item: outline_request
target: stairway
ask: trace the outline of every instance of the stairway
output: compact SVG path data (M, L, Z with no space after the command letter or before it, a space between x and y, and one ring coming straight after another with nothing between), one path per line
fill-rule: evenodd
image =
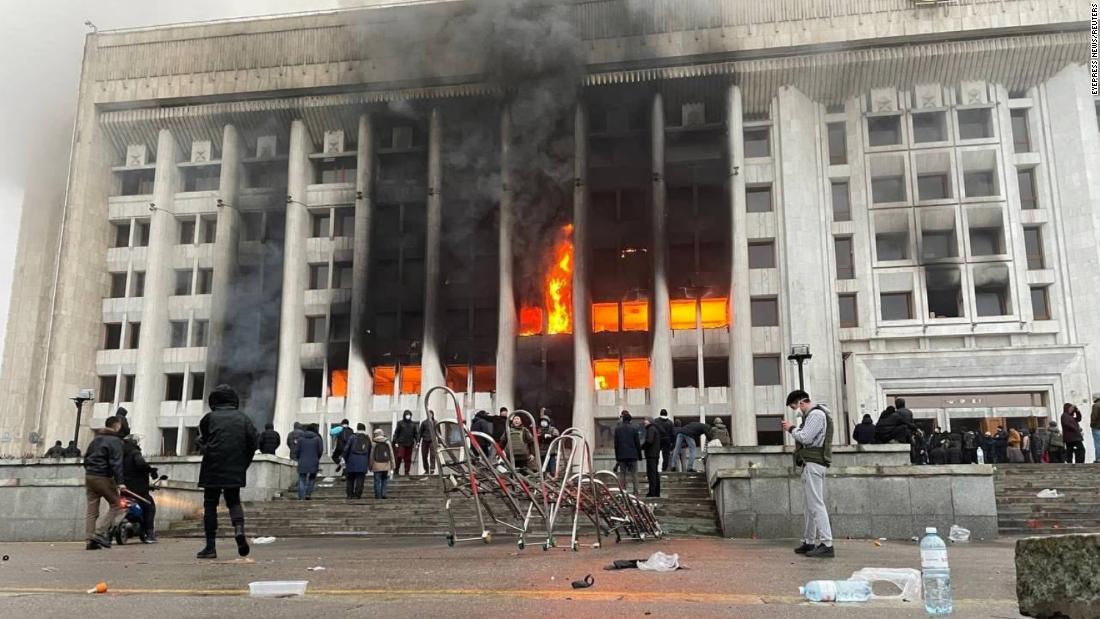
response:
M374 500L371 479L367 477L363 500L346 502L343 483L338 477L334 483L324 484L320 481L311 501L297 501L294 488L269 501L245 504L245 511L249 533L256 536L303 537L337 535L373 536L430 535L446 536L449 532L438 476L400 477L390 482L386 501ZM662 473L662 498L647 499L666 534L679 537L720 536L716 507L703 474ZM452 506L460 536L480 534L473 503L456 496ZM161 534L173 537L199 537L203 535L201 517L196 517L175 523ZM224 524L229 519L220 505L220 518ZM639 489L643 495L648 489L640 480ZM500 526L490 526L496 533L505 533ZM558 519L571 526L571 513L569 518ZM498 514L505 514L502 503ZM223 524L222 533L230 529ZM499 502L495 501L491 505L494 509ZM591 526L581 528L591 532ZM532 529L537 538L537 527Z
M1003 464L997 466L994 479L998 514L999 532L1004 535L1037 535L1100 532L1100 464ZM1064 497L1049 499L1037 498L1037 493L1046 488L1057 489Z

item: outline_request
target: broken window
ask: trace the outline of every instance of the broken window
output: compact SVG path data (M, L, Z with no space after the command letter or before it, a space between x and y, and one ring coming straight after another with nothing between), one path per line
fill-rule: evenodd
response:
M650 387L650 373L649 360L646 358L627 358L623 360L623 380L625 389L644 389Z
M203 395L205 379L205 374L201 372L193 372L190 376L190 400L194 401L198 400L200 401L204 399Z
M592 329L594 333L605 332L619 332L619 308L617 303L594 303L592 306ZM541 314L539 319L541 331Z
M688 358L675 358L672 360L673 388L695 388L699 387L698 365L696 356Z
M885 116L872 116L867 118L868 138L869 146L874 147L896 145L901 143L901 130L900 115L889 115Z
M396 374L396 368L392 366L378 366L373 368L372 372L373 382L373 395L393 395L394 391Z
M303 369L303 388L302 397L306 397L319 398L323 396L323 370L319 369Z
M675 299L670 301L670 321L671 329L676 330L693 330L696 326L696 307L697 303L696 299Z
M594 382L595 389L600 390L614 390L618 388L619 382L619 364L617 359L598 359L593 362Z
M649 331L648 301L642 300L640 301L631 301L622 303L622 331Z
M964 316L962 290L960 270L956 267L928 267L925 272L929 318L958 318Z
M727 327L729 324L728 297L718 297L716 298L705 298L700 300L701 327L705 329L720 328Z
M407 395L412 394L419 394L421 389L422 372L420 366L402 366L400 372L400 392Z
M184 374L180 373L171 373L165 375L165 393L164 400L169 401L183 401Z
M707 387L729 387L729 357L721 356L723 357L716 357L704 358L703 365L704 385Z

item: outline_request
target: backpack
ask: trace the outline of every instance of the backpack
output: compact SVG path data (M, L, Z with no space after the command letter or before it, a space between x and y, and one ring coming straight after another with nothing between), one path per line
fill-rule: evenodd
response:
M389 447L386 443L378 443L374 448L374 461L378 463L387 463L391 461L391 451Z
M349 453L357 455L369 455L371 448L371 439L366 435L357 433L352 436L349 447Z
M1064 438L1061 432L1055 432L1051 431L1050 436L1051 434L1049 446L1056 449L1065 449L1065 443Z
M963 447L968 450L973 449L977 449L978 445L978 438L976 434L972 431L967 431L963 436Z

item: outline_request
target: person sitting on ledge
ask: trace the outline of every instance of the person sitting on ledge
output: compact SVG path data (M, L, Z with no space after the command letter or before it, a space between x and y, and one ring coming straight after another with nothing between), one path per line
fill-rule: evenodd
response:
M43 457L46 458L59 458L64 457L65 450L60 440L57 440L54 445L47 450Z

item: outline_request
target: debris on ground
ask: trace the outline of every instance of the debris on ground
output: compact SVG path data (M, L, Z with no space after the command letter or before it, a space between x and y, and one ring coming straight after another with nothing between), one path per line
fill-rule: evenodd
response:
M326 570L326 568L322 566L313 566L315 567L310 567L306 568L308 572L309 571L322 571Z
M97 583L96 586L91 589L87 590L87 594L100 594L108 592L108 586L106 582L102 582Z
M594 585L594 579L591 574L587 574L583 579L574 581L571 584L572 588L576 589L588 588Z
M949 533L949 540L953 543L968 543L970 540L971 534L970 530L964 528L957 525L951 525Z
M59 570L55 567L48 567L50 566L41 568L42 571L47 572L56 572Z
M1043 489L1036 494L1037 498L1061 498L1065 496L1056 489Z
M279 598L296 597L305 595L308 585L308 581L257 581L249 583L249 593L250 597L272 598Z
M678 554L667 554L659 551L654 553L647 559L616 560L611 564L607 565L603 569L608 571L637 568L646 571L668 572L683 568L678 564Z
M264 544L268 544L274 542L278 538L271 536L265 536L261 537L257 537L252 540L252 543L261 545Z
M855 572L849 577L849 581L864 581L872 584L876 582L888 582L897 587L898 593L891 595L879 595L874 593L872 588L872 599L879 600L922 601L922 588L921 571L910 568L864 568Z

